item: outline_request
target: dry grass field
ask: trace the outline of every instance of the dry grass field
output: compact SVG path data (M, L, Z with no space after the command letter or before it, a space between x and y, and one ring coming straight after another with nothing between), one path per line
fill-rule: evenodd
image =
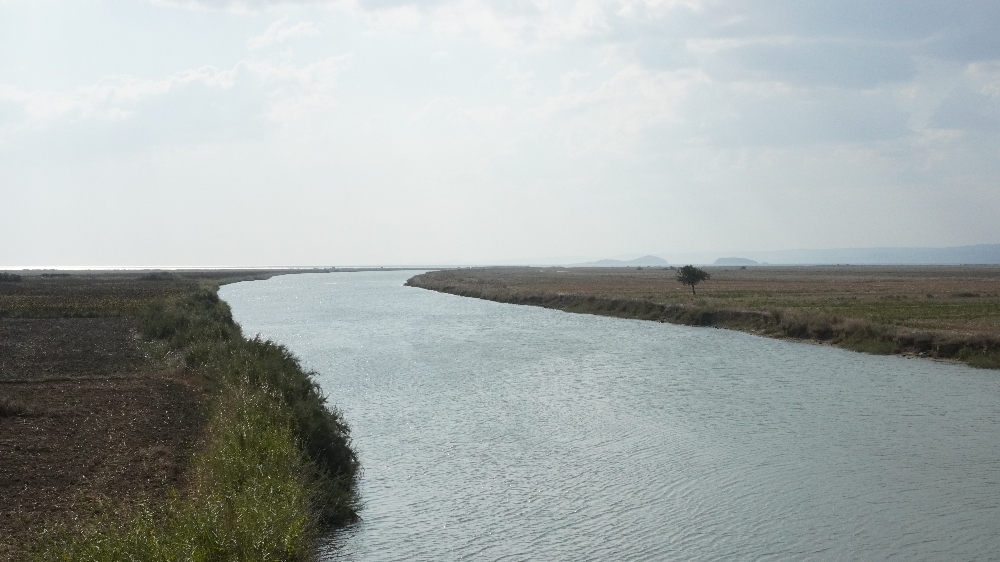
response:
M861 351L910 354L960 360L982 367L1000 367L1000 266L824 266L772 267L704 267L712 278L696 286L697 294L676 281L676 270L668 268L482 268L435 271L410 279L411 285L444 292L498 301L543 306L576 312L605 314L698 325L713 325L781 337L825 342Z
M238 278L253 278L255 272L194 271L179 273L153 272L146 273L134 272L83 271L79 272L41 273L35 272L21 273L19 282L0 282L0 318L106 317L136 315L154 299L182 295L198 287L199 282L229 277Z

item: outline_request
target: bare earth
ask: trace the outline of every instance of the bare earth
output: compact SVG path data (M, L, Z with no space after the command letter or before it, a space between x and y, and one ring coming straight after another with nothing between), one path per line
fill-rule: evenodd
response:
M173 274L145 279L138 272L107 272L49 275L25 274L19 282L0 282L0 561L22 555L43 529L84 521L104 509L118 509L139 498L157 499L185 485L185 475L206 419L207 395L198 380L167 358L154 359L153 347L139 338L137 316L152 300L184 294L200 282L267 277L280 272L207 271Z
M0 319L0 444L0 560L24 549L18 542L29 540L42 528L86 518L99 508L103 498L127 502L130 497L160 497L170 488L179 488L203 421L203 391L181 371L157 371L144 356L131 318Z

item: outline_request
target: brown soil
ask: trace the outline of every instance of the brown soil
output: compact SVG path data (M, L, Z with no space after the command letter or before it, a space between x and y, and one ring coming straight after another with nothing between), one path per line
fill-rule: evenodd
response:
M0 496L3 508L0 512L0 537L10 537L7 545L0 544L0 559L6 546L8 555L20 550L41 529L57 523L72 523L90 516L107 498L121 503L140 496L159 497L170 488L179 488L203 419L201 389L178 376L158 375L139 375L125 378L54 380L39 382L0 383L6 411L0 418Z
M104 376L136 371L145 360L137 345L136 320L128 317L106 318L69 318L47 319L0 318L0 381L23 378L32 379L54 376L67 377Z
M278 274L308 272L304 270L212 271L208 270L167 273L131 272L19 272L21 281L0 283L0 561L21 555L43 529L83 522L102 509L126 509L139 498L161 499L169 489L183 487L190 459L206 421L207 396L199 379L167 361L150 359L151 344L142 342L137 332L137 316L152 300L186 295L202 282L216 283L265 278Z
M161 497L169 488L182 486L186 467L204 421L204 392L179 369L153 365L137 333L137 319L127 315L157 297L179 293L197 283L191 279L177 279L172 282L139 281L136 274L106 274L59 277L24 276L21 282L0 284L0 319L0 560L12 559L25 551L42 529L83 521L107 504L121 506L138 497Z

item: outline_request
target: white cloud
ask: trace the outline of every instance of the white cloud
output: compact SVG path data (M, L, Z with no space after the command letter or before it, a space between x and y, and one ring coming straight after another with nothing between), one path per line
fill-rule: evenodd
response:
M973 82L978 85L982 94L993 97L1000 97L1000 61L990 61L986 62L979 62L968 65L966 72Z
M552 120L567 120L571 125L569 130L575 144L586 150L624 149L640 140L641 134L649 128L680 121L683 117L681 112L693 89L710 83L710 79L698 69L685 69L671 72L650 70L632 62L619 70L613 76L594 87L584 81L572 80L563 82L564 92L548 97L538 111L540 117Z
M679 0L532 0L514 3L485 0L455 0L446 2L432 3L423 6L419 3L407 4L412 7L418 7L428 28L438 34L475 37L492 44L508 48L552 48L575 41L612 36L616 19L647 20L662 18L675 9L697 9L701 2ZM368 10L367 13L374 14L379 10Z
M311 6L339 9L365 21L370 31L377 35L407 34L425 28L436 34L471 37L504 47L551 47L577 40L611 35L613 31L613 19L647 22L665 18L674 10L700 11L704 0L529 0L518 2L491 0L462 0L369 2L362 0L150 0L153 4L191 10L219 10L237 13L256 13L279 9L292 9ZM303 24L287 27L283 18L275 23L262 35L252 38L248 43L252 49L270 45L300 33L314 33L315 29Z
M333 86L337 78L345 71L349 69L354 55L349 53L342 55L335 55L300 66L288 60L277 60L272 58L242 61L238 66L244 68L262 82L277 83L285 82L298 84L302 86L325 89Z
M743 48L750 46L766 45L771 46L790 46L799 40L794 36L783 35L785 36L771 36L728 38L705 38L701 37L688 39L684 42L685 48L688 52L699 55L714 55L723 51Z
M327 57L304 65L297 65L290 61L271 58L242 60L229 70L221 70L210 66L178 72L162 79L141 79L128 75L107 76L94 83L81 85L71 90L28 90L9 84L0 84L0 101L18 107L20 119L0 124L3 136L8 138L20 131L43 128L58 122L72 122L89 120L116 121L126 120L143 111L143 105L156 98L167 97L181 86L199 84L211 90L227 90L236 87L241 78L249 80L249 87L260 87L266 90L269 107L259 107L258 112L276 121L283 122L304 112L308 106L330 105L337 78L350 67L352 54Z
M152 5L196 11L225 11L235 13L255 13L275 9L285 9L306 6L340 6L349 7L356 4L356 0L148 0Z
M607 19L610 14L609 5L598 0L586 0L578 2L557 2L535 1L512 6L489 2L450 2L434 9L428 16L430 28L436 33L475 36L494 44L507 47L555 45L582 38L600 35L609 30Z
M355 7L350 10L355 16L359 17L367 22L369 33L378 36L390 36L398 34L406 34L418 30L424 21L424 16L418 6L400 5L374 10L366 10Z
M161 80L139 79L129 75L114 75L106 77L93 84L82 85L71 91L27 91L12 85L0 84L0 100L15 104L22 108L28 124L39 125L62 119L97 119L116 120L128 117L134 110L135 104L147 98L163 95L177 85L198 81L215 88L227 88L233 84L235 70L223 71L210 67L183 71Z
M353 55L349 54L333 56L301 66L297 66L287 61L279 61L270 60L246 62L243 67L258 80L271 86L268 105L264 112L265 116L274 123L288 123L315 115L322 110L333 107L336 103L333 93L339 76L351 67Z
M433 224L493 256L531 253L588 253L592 250L553 240L592 240L593 224L607 224L607 247L623 253L642 236L679 241L697 225L711 225L712 246L764 231L758 245L794 245L815 222L814 244L848 244L827 233L863 199L862 217L886 217L881 232L858 224L849 243L885 244L878 233L918 223L917 204L948 209L951 222L933 219L937 233L983 224L976 232L1000 236L998 197L964 208L958 202L995 188L1000 172L1000 64L990 35L967 34L963 5L914 9L901 0L805 4L791 0L750 3L731 0L156 0L200 13L138 5L127 25L93 18L70 37L67 26L33 29L42 35L0 40L11 51L0 77L0 189L28 193L50 173L53 193L80 184L75 178L92 178L92 190L115 201L114 191L128 192L151 175L146 161L157 160L164 192L177 186L241 208L217 224L236 229L250 216L268 217L268 237L301 249L294 227L311 222L319 235L314 256L340 260L336 239L355 236L358 255L381 255L364 223L349 218L390 209L392 219L381 222L387 249L401 238L432 260L440 242L426 225ZM528 214L523 200L571 202L572 212ZM33 211L7 206L12 221L46 216L44 201ZM345 221L303 221L302 215L342 211ZM46 21L25 3L9 17ZM513 223L528 247L502 241ZM477 222L497 225L497 234L476 239ZM281 201L290 220L272 219L273 201ZM120 169L132 161L133 171L118 178L99 170ZM135 207L152 209L152 222L162 212L137 195ZM556 216L561 227L547 231L536 226ZM780 228L781 214L795 217L796 228ZM180 34L179 25L213 33ZM978 235L952 234L948 241L971 240ZM850 191L842 208L829 202ZM278 250L259 259L287 259ZM922 197L908 196L906 189L924 189ZM957 196L934 199L933 191Z
M260 35L253 37L247 41L248 47L252 49L261 49L272 45L281 43L289 39L302 37L317 36L320 34L318 26L315 22L304 21L291 25L287 24L289 18L286 16L274 22Z

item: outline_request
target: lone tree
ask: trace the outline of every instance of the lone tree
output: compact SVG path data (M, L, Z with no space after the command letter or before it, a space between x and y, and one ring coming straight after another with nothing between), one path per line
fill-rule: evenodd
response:
M679 269L677 275L677 280L684 285L690 285L692 289L692 293L696 294L695 289L695 285L702 281L706 280L710 278L710 274L703 270L687 264Z

